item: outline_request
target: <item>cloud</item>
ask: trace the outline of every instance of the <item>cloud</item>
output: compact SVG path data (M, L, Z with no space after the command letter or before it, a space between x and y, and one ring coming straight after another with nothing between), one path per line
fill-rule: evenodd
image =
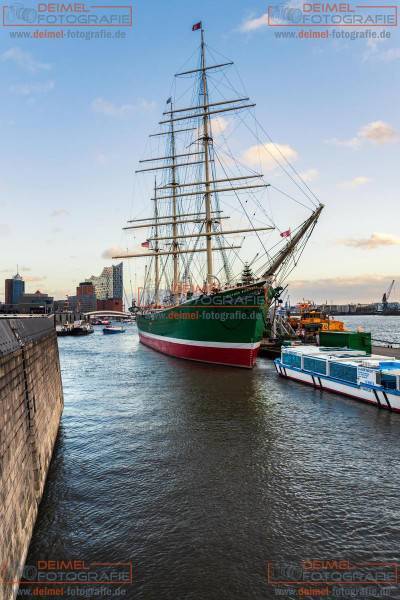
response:
M60 209L56 209L49 215L52 217L54 217L69 216L70 213L69 213L67 209L63 208L58 208Z
M261 166L262 169L267 170L272 170L285 159L292 162L298 158L298 153L288 144L266 143L264 144L254 145L245 151L242 156L242 160L250 166L255 167Z
M123 248L119 246L113 246L104 250L104 251L101 256L105 259L111 259L116 255L120 256L124 256L129 253L126 248Z
M31 53L23 51L23 50L17 47L14 47L4 52L0 56L0 60L3 62L11 62L22 69L31 73L35 73L39 71L45 70L46 71L51 69L51 65L45 63L41 63L34 58Z
M211 129L214 136L217 136L225 132L229 125L229 121L223 117L217 117L212 119L211 120Z
M9 89L12 93L23 96L28 96L32 95L45 93L49 92L53 90L55 86L55 81L48 81L41 83L28 83L11 85Z
M359 248L365 250L373 250L382 247L400 245L400 237L391 234L375 232L371 234L369 238L349 238L338 241L343 245L350 247Z
M356 188L367 184L371 182L372 180L373 179L363 176L359 176L352 179L353 180L345 181L343 182L338 184L339 187L350 188Z
M374 121L362 127L358 134L360 138L368 140L378 144L383 144L394 141L398 139L398 134L393 127L383 121Z
M240 27L240 31L245 32L249 32L257 30L263 27L268 26L269 22L268 21L268 13L265 13L260 16L255 18L250 18L243 22Z
M312 168L305 171L301 172L300 171L300 176L306 183L313 181L318 178L319 174L318 170L314 168Z
M156 102L143 99L138 100L135 104L127 104L117 105L110 101L100 97L99 98L94 99L91 105L92 111L99 114L102 114L109 117L122 118L130 115L138 111L144 111L146 112L152 110L156 107Z
M341 147L346 147L350 148L355 149L359 148L361 144L361 140L357 137L354 137L347 140L341 140L337 138L332 138L325 141L325 143Z
M392 142L398 141L399 135L397 131L389 124L383 121L379 120L368 123L359 130L356 136L347 140L341 140L334 138L325 141L328 143L338 146L349 147L355 149L359 148L364 142L369 142L381 145Z

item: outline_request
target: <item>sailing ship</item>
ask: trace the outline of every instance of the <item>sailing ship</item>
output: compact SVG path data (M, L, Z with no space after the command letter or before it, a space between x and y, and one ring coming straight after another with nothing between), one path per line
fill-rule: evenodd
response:
M282 280L294 266L317 222L323 206L310 189L276 146L273 156L313 206L304 206L312 212L296 227L280 232L256 194L267 192L271 184L266 182L263 175L236 161L231 153L221 149L225 136L226 116L241 115L255 106L248 97L226 98L226 72L234 64L230 61L208 63L209 49L202 24L198 22L192 29L200 32L199 60L196 66L178 73L175 80L190 80L191 93L189 106L176 105L184 96L177 93L168 98L159 131L149 137L162 145L154 158L146 158L139 162L146 164L135 173L156 174L151 186L152 213L150 217L130 220L124 229L137 232L150 231L140 251L122 254L113 258L147 258L144 286L136 319L140 340L145 345L171 356L209 363L250 368L254 366L268 317L268 310L282 290ZM278 233L278 241L268 250L263 236L273 232ZM236 226L228 229L223 227L223 222L232 217L236 219ZM259 250L252 259L248 253L254 254L254 242ZM225 198L229 198L228 211L224 208Z

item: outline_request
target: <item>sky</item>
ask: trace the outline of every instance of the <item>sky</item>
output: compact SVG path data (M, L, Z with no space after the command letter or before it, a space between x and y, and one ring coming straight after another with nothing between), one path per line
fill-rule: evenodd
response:
M148 134L154 131L171 89L173 74L188 60L199 45L198 32L191 32L192 24L202 19L210 46L234 61L252 101L257 103L257 118L325 205L324 213L297 267L291 275L289 288L292 301L308 298L317 301L339 302L378 301L392 279L400 279L400 210L398 176L400 152L400 38L398 28L390 28L391 37L374 41L363 39L285 39L276 37L276 28L268 26L264 1L214 0L165 2L165 0L133 2L133 25L122 39L43 39L12 37L13 28L0 27L0 271L2 278L14 275L18 264L29 291L44 290L59 299L73 293L77 284L110 263L111 248L133 247L121 230L127 219L143 212L142 199L135 198L134 170L143 154ZM141 268L132 260L125 270L126 281L131 278L135 287L140 284ZM400 282L391 299L400 301ZM251 146L240 148L243 158ZM24 3L24 8L35 8L36 3Z

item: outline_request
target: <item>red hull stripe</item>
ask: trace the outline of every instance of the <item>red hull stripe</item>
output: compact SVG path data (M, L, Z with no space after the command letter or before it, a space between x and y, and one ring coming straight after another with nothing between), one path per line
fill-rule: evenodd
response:
M253 367L256 361L259 345L253 348L244 348L221 347L194 345L177 342L171 342L163 339L159 336L155 337L139 332L140 341L144 344L158 351L171 356L191 360L216 364L249 368Z

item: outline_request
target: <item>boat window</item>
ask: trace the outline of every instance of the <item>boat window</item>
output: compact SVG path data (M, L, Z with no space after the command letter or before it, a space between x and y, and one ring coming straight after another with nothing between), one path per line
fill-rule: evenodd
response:
M330 367L330 376L334 378L339 379L353 383L357 383L357 366L348 365L334 362L331 362Z
M301 356L294 354L288 353L284 353L283 356L283 364L294 367L301 368Z
M326 374L327 370L326 365L326 361L323 359L318 358L304 357L304 369L307 370L322 374Z
M381 385L386 389L396 389L396 376L383 373L382 372L381 379Z

